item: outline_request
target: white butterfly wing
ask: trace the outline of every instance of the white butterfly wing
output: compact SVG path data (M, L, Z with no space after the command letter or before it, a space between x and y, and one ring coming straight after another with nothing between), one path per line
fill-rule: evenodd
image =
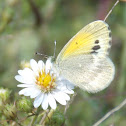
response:
M108 57L100 59L97 58L97 56L89 55L79 55L81 56L77 56L71 57L65 60L59 64L59 69L63 77L64 77L74 84L82 89L92 93L95 93L102 90L108 86L110 84L114 77L115 70L114 66L112 62Z

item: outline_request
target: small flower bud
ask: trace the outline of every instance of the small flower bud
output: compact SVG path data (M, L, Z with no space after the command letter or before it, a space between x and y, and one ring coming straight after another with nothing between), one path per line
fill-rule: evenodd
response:
M14 120L15 119L17 115L16 114L16 109L15 105L11 104L6 104L4 109L3 112L3 113L7 119L11 119Z
M31 100L24 97L18 101L17 106L20 111L27 112L28 113L32 111L33 107Z
M60 111L55 111L51 119L52 120L52 124L55 124L55 126L58 126L63 124L65 120L65 118L63 114L64 113L58 112Z
M0 88L0 100L1 98L3 102L6 103L9 99L11 91L7 90L9 89Z
M22 61L20 65L21 69L28 68L32 68L30 66L30 62Z

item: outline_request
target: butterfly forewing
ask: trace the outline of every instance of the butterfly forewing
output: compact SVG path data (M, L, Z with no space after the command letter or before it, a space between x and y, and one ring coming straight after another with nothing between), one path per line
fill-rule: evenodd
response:
M107 23L103 22L105 21L97 20L99 21L95 21L89 24L82 29L71 39L69 41L64 47L60 53L57 58L57 61L66 59L67 58L74 55L83 54L81 53L86 54L96 53L100 56L104 56L108 55L108 51L111 46L111 32Z

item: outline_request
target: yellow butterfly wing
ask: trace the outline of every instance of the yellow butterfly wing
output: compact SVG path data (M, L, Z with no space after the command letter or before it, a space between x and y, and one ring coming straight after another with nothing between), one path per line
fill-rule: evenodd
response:
M86 26L75 35L64 47L59 54L56 60L56 67L60 72L61 75L68 80L74 84L82 89L87 91L93 93L100 91L107 87L110 84L114 77L115 72L115 68L114 65L108 56L110 47L111 47L111 32L108 25L103 21L99 20L91 23Z
M108 24L101 20L97 20L99 21L95 21L89 24L82 29L72 38L69 41L64 47L61 51L57 58L57 62L59 60L63 60L71 56L76 55L83 54L96 53L100 53L100 56L104 56L108 54L108 51L111 46L111 32L109 28Z

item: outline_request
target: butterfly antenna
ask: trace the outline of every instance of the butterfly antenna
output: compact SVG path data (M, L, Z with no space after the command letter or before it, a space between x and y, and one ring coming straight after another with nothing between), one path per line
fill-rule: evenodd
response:
M105 22L108 17L112 12L115 7L119 2L121 0L117 0L113 6L104 19Z
M38 52L34 53L37 55L40 55L44 57L44 58L48 58L50 56L43 54L42 54Z
M55 45L54 50L54 55L53 56L55 60L55 56L56 48L56 39L54 42L54 47Z

